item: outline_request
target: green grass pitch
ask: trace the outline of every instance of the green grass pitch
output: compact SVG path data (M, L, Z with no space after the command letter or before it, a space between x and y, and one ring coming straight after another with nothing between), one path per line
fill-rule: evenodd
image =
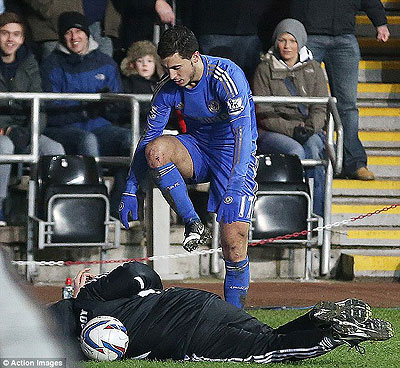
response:
M288 363L273 363L268 366L280 368L298 367L323 368L363 368L367 367L380 368L398 368L400 365L400 309L388 309L381 308L373 310L373 316L389 320L393 324L395 333L394 337L388 341L371 343L367 342L362 343L366 351L365 355L362 355L354 349L349 350L347 346L342 346L329 353L317 358L306 360L292 364ZM263 365L239 363L197 363L168 361L164 362L150 361L146 361L125 360L118 362L87 362L83 363L83 368L194 368L246 368L259 366ZM267 322L271 327L276 327L306 312L302 310L253 310L250 313L262 321Z

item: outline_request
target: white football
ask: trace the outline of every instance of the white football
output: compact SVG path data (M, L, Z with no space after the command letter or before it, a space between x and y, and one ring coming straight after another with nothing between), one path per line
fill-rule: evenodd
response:
M92 319L86 324L81 333L81 347L84 353L88 358L100 361L111 361L122 358L128 348L129 338L125 326L116 318L109 316L99 316Z

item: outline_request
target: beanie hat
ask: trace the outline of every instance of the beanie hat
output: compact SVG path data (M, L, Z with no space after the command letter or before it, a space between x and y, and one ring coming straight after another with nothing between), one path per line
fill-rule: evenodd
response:
M278 49L277 45L277 41L280 36L284 33L288 33L292 35L296 39L298 46L299 51L306 45L307 39L307 34L304 26L300 21L291 18L287 18L278 23L275 29L272 37L272 41L275 46L276 51Z
M72 12L64 12L59 16L58 21L58 33L60 41L64 40L64 36L67 31L71 28L77 28L85 32L89 38L90 34L89 27L86 17L82 14L78 12L70 11Z

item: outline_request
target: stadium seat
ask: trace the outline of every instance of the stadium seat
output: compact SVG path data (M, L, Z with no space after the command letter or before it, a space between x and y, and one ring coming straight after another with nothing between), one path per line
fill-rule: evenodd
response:
M93 157L73 155L63 156L44 156L39 159L36 175L36 200L35 204L36 210L34 219L38 225L37 237L39 250L50 246L96 246L104 248L118 247L119 243L120 226L119 221L110 217L109 212L109 201L106 187L101 176L99 166ZM115 229L114 243L109 241L109 228L112 224Z
M314 241L312 231L314 222L322 226L322 218L312 214L312 197L309 186L304 177L304 171L300 160L297 156L278 154L268 154L258 156L259 162L256 179L258 190L249 235L249 241L262 244L270 244L260 241L267 239L308 230L308 234L287 239L274 240L273 244L299 246L310 248L313 243L321 244L322 240L322 232ZM306 264L306 268L311 266Z

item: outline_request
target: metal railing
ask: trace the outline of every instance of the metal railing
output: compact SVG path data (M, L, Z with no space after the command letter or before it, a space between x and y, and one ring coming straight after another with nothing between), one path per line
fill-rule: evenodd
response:
M120 165L128 165L140 138L139 118L140 108L139 102L152 100L150 95L111 94L113 93L102 94L98 93L79 93L75 94L69 93L33 93L12 92L8 93L0 93L0 100L31 100L31 136L30 153L24 154L0 155L0 163L20 163L37 164L39 159L39 134L40 106L42 101L57 100L100 101L129 101L131 105L131 130L132 134L131 153L130 157L102 157L96 158L99 162ZM34 261L34 225L32 220L35 216L36 190L36 186L31 171L31 175L28 186L28 211L27 234L27 261ZM28 262L26 273L28 280L33 274L35 269L32 262Z
M0 93L0 100L6 99L7 100L13 99L18 100L32 100L31 121L31 152L27 154L0 155L0 163L16 163L20 162L27 163L37 163L39 156L38 138L39 134L40 106L40 101L57 100L95 101L128 101L131 105L131 130L132 134L131 157L135 149L140 138L139 118L140 108L139 102L146 102L151 101L152 96L147 94L119 94L107 93L103 94L97 93L33 93L12 92L8 93ZM101 162L105 162L127 164L126 158L119 157L114 159L107 157L97 158Z
M140 108L140 102L147 102L151 100L152 95L140 94L84 93L80 94L64 93L31 93L13 92L11 93L0 93L0 99L31 100L32 107L31 114L31 149L29 154L0 155L0 163L25 163L34 164L38 162L39 156L39 128L40 106L41 101L58 100L102 101L129 101L131 105L131 130L132 134L131 157L132 157L140 138L139 118ZM282 104L293 103L316 104L326 104L328 108L327 140L326 147L328 155L328 160L301 160L304 166L326 165L325 217L325 223L330 223L331 219L333 172L340 173L343 160L343 130L334 98L330 97L321 98L307 97L300 97L254 96L254 103L261 103ZM330 246L331 233L325 229L322 249L320 274L325 275L329 273ZM29 183L28 208L28 215L33 217L35 209L35 199L36 193L34 183L31 179ZM121 157L98 157L98 161L111 164L128 165L131 158ZM33 260L33 228L28 224L28 240L27 244L28 260ZM334 131L336 131L336 143L334 139Z

